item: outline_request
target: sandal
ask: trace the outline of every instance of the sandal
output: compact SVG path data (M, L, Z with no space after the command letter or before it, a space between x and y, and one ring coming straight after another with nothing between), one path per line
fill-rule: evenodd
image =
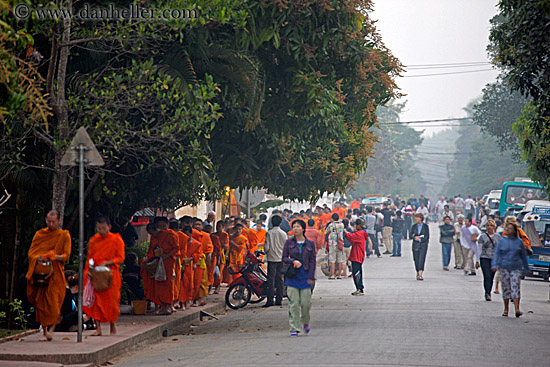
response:
M502 316L504 317L508 317L508 313L507 312L503 312Z
M327 279L331 280L335 280L337 278L333 277L330 277Z
M523 316L523 312L519 311L521 312L516 312L515 314L516 318L519 318L522 314Z
M339 280L343 278L340 276L339 276L335 279L339 279Z

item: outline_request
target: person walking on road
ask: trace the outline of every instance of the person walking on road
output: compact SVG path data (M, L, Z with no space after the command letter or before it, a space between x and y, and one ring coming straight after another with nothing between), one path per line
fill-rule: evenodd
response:
M271 222L273 227L267 232L264 247L264 251L266 255L268 275L266 290L266 304L262 307L270 307L274 305L278 306L282 304L283 294L283 274L282 269L283 265L282 260L283 249L288 236L280 227L282 220L281 216L277 215L274 215ZM274 294L275 296L275 303L274 300Z
M420 213L415 214L415 219L416 223L412 227L410 233L411 239L413 240L412 247L413 257L415 265L416 273L417 273L416 278L418 280L424 280L423 277L424 265L426 257L429 240L429 231L428 224L424 223L424 216Z
M404 220L402 217L402 213L399 209L396 212L396 217L392 221L391 225L392 229L393 249L391 257L401 257L401 243L404 224Z
M500 235L495 232L496 224L493 220L488 220L486 224L486 233L482 234L478 240L478 244L480 245L480 262L484 280L485 297L486 301L491 301L491 292L495 274L491 270L491 264L495 247L501 237ZM478 263L476 267L480 264Z
M379 249L378 237L376 231L377 216L373 212L373 206L367 206L366 225L366 230L368 235L371 240L370 245L374 251L378 258L382 257L381 256ZM370 251L367 247L367 257L371 256L370 255Z
M357 290L351 294L357 296L364 295L363 276L362 267L365 257L367 241L369 241L369 236L365 230L364 223L361 219L357 219L355 223L355 232L351 233L345 233L344 236L352 245L349 260L351 263L353 279Z
M474 267L474 256L478 257L478 251L477 240L482 233L477 226L473 225L471 216L465 217L465 226L461 228L460 232L461 236L460 238L464 259L464 275L468 275L475 276L476 274Z
M501 276L502 295L504 304L504 311L502 316L507 317L509 312L509 304L511 298L515 307L515 316L519 317L523 314L520 310L520 301L521 295L520 290L520 286L522 271L529 272L527 257L527 251L521 239L518 238L518 226L514 223L506 223L505 230L506 237L503 237L498 241L494 250L491 266L493 272L499 269Z
M449 269L448 264L449 266L455 232L455 228L451 223L451 218L447 215L444 219L444 223L439 227L440 231L440 241L442 248L442 252L443 270L448 271Z
M385 254L393 254L393 242L392 235L393 231L392 226L392 218L395 214L391 208L389 203L384 203L384 206L380 213L383 215L383 241L386 248Z
M455 234L453 244L454 253L455 257L455 269L464 269L464 258L461 245L460 238L461 236L460 231L464 224L464 214L457 214L457 222L453 224L455 230Z
M429 210L424 204L424 202L422 202L421 201L420 206L416 211L416 213L419 213L423 215L425 223L429 222L428 221L429 214Z
M315 283L316 255L314 243L304 236L306 225L303 220L299 219L293 222L292 229L294 236L286 241L284 246L282 259L284 264L295 267L297 271L294 277L287 276L285 283L287 287L287 293L289 301L289 314L290 336L297 336L302 329L308 335L310 331L310 314L312 289Z
M341 274L343 269L345 258L343 237L344 229L343 223L339 219L339 215L335 213L331 215L332 221L327 226L325 230L326 236L326 252L328 255L330 267L330 276L328 279L335 280L335 273L338 274L337 279L341 279Z

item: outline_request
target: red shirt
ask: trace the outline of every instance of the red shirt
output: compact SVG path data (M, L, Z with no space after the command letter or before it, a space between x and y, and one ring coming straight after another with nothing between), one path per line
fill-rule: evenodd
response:
M309 239L314 242L316 250L317 251L323 247L323 245L324 241L322 236L318 230L312 227L308 227L305 232L305 236Z
M368 240L368 235L365 230L361 230L361 231L350 233L345 232L344 234L346 239L352 244L351 253L350 251L349 261L352 261L362 263L364 262L366 250L366 244Z

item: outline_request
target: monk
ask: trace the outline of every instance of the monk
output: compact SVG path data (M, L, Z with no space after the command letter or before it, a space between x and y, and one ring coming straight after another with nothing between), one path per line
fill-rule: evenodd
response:
M181 283L179 298L180 303L183 309L189 308L194 294L194 268L202 257L202 244L192 237L192 227L188 225L182 228L182 233L185 238L185 249L186 251L184 256L182 256L183 272Z
M94 267L109 267L111 270L111 283L109 289L102 291L95 291L95 301L91 307L83 307L84 312L96 321L96 332L92 336L102 336L101 322L110 322L110 334L113 335L117 333L116 324L120 314L120 292L122 281L119 265L123 263L125 256L125 245L120 235L111 233L111 223L109 219L105 217L99 217L96 222L96 227L97 233L89 239L87 261L85 265L84 278L84 289L91 278L89 270L91 260L93 260Z
M152 228L148 225L147 229L151 237L150 247L149 249L148 258L155 256L155 249L158 245L161 250L161 256L166 272L166 280L159 280L151 279L154 281L153 286L154 290L153 301L161 307L154 313L162 315L167 315L172 313L173 296L174 286L173 288L175 262L176 256L179 251L179 241L177 236L173 231L161 230L159 226L167 226L167 220L156 219L157 223L153 223ZM150 279L153 276L149 275Z
M261 214L257 223L256 224L256 236L258 243L258 248L263 251L266 238L267 232L264 228L264 223L266 222L267 218L266 214Z
M216 224L216 232L211 235L211 237L216 236L220 243L220 250L218 264L219 271L220 277L215 278L213 286L214 288L214 294L219 294L220 287L224 279L224 274L226 271L226 267L225 265L227 260L229 247L229 237L228 233L224 231L224 222L218 221Z
M247 248L249 252L254 253L258 248L257 232L253 229L246 226L246 221L241 219L240 223L241 223L243 227L242 234L246 236L248 240L248 243Z
M174 293L174 299L173 312L180 308L179 295L181 284L181 271L182 267L181 263L181 259L185 254L185 249L186 243L183 243L184 239L184 234L181 232L179 232L179 222L174 219L169 222L169 230L173 231L178 237L179 251L178 251L175 263L175 270Z
M207 267L208 277L208 293L211 294L213 293L213 286L215 279L215 270L218 266L220 261L221 245L221 241L217 235L212 234L212 225L208 224L204 226L204 232L209 234L213 245L213 249L210 266Z
M226 256L224 269L222 273L222 283L225 283L229 285L232 281L232 277L230 273L229 272L230 260L229 233L233 233L234 221L230 219L228 219L224 221L224 229L223 231L228 234L227 239L227 247L225 252Z
M209 234L203 231L203 224L202 220L198 218L194 218L193 225L193 238L201 242L204 256L203 261L200 261L195 272L195 280L194 278L195 289L194 302L192 306L197 306L197 301L200 300L199 306L203 306L207 303L205 297L208 297L208 272L212 265L212 261L213 245ZM200 272L200 278L197 276Z
M28 254L29 269L26 275L27 283L27 296L29 301L35 308L36 316L36 320L42 325L44 340L51 341L53 338L54 329L59 317L61 308L65 295L65 286L64 265L66 260L70 257L71 249L71 239L68 231L59 228L61 220L57 211L51 210L47 215L45 219L47 227L37 231L32 241ZM52 268L52 272L47 276L48 286L37 287L38 283L34 280L34 273L37 261L46 261L50 261Z
M355 209L360 209L361 201L361 199L356 197L352 203L351 202L350 209L354 210Z
M249 246L248 242L248 238L243 234L243 225L240 223L236 223L233 229L233 232L231 236L229 241L230 263L229 265L233 272L238 272L242 266L244 262L244 257ZM230 280L232 281L237 274L232 274Z

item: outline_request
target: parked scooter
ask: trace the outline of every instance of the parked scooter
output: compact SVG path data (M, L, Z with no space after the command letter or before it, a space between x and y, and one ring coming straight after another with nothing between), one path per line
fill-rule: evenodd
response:
M253 254L250 252L247 253L244 263L238 271L230 268L228 270L230 274L240 274L229 286L225 296L226 305L234 309L244 308L248 303L254 304L263 301L266 297L265 293L267 284L267 275L261 266L263 260L259 257L266 254L262 251L257 251ZM251 299L254 294L255 299Z

